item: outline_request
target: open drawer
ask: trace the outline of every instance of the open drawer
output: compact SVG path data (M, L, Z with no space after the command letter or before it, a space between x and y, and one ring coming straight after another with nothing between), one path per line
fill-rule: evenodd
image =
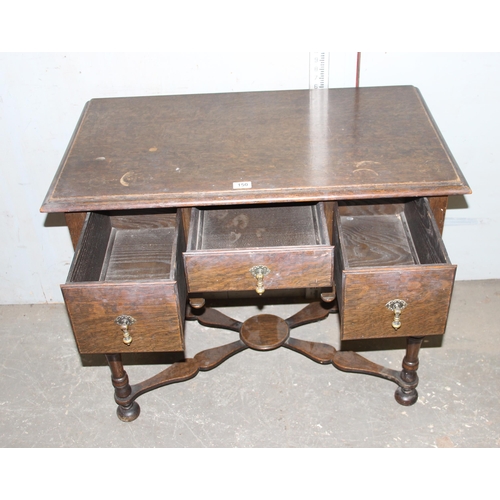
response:
M335 278L341 323L341 336L342 340L371 338L444 334L456 269L450 262L427 198L399 200L377 200L334 203Z
M329 239L323 203L310 204L264 205L193 209L186 252L184 258L189 293L256 290L260 294L269 289L317 288L333 287L333 249Z
M67 282L61 287L79 350L83 354L102 353L184 351L184 321L187 296L182 258L182 251L185 244L180 214L175 210L145 211L107 212L92 212L88 213L69 273Z

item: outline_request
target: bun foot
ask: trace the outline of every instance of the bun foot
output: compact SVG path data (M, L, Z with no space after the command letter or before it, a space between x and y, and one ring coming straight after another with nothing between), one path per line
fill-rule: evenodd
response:
M404 390L400 387L398 387L395 392L395 398L397 402L401 405L406 406L410 406L416 403L418 399L418 393L416 389L414 389L407 391Z
M130 422L137 419L140 413L140 406L134 401L131 405L127 406L117 406L117 415L120 420L124 422Z

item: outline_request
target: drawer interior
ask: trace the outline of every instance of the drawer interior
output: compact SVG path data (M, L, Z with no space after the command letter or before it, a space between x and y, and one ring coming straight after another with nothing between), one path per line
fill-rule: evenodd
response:
M163 279L174 279L176 250L178 234L177 215L175 210L158 210L152 211L103 212L93 212L89 214L86 225L73 267L70 272L69 281L74 282L94 281L109 282L118 282Z
M339 227L340 244L345 268L400 266L449 263L449 259L442 241L427 200L423 198L403 200L385 200L346 202L339 202L336 222Z
M193 209L188 248L192 250L243 249L249 248L329 245L329 239L321 204L300 204L224 207Z

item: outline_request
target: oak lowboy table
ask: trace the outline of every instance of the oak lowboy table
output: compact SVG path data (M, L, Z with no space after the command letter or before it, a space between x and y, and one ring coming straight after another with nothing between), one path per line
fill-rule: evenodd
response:
M79 351L83 354L105 353L111 373L120 420L132 421L140 414L136 398L148 391L193 377L200 371L212 370L229 357L248 348L263 351L286 347L322 364L331 364L341 370L378 376L396 383L396 401L405 406L416 402L418 354L424 335L444 335L456 267L451 264L441 238L448 196L471 192L417 89L410 86L114 98L95 99L87 103L41 210L45 212L65 212L75 250L74 259L62 290ZM131 386L122 362L122 353L185 352L184 327L186 319L238 333L237 340L174 363L150 379ZM378 365L357 354L293 336L290 331L310 322L328 319L331 313L339 313L342 340L407 337L407 347L400 372ZM291 289L311 300L288 319L261 313L241 323L217 310L218 299L244 293L257 300L270 294L285 299Z

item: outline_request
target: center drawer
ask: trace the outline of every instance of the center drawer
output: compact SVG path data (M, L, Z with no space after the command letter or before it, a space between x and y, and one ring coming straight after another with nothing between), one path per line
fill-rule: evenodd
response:
M201 208L192 210L188 242L184 258L189 293L255 290L261 294L268 289L318 288L333 286L333 248L330 243L323 203L310 204L299 204Z
M378 200L334 203L335 278L341 323L341 336L342 340L372 338L433 335L444 334L456 269L450 262L427 198L402 200Z
M175 210L155 210L157 211L91 212L87 216L66 283L61 285L62 291L80 353L171 352L184 351L184 324L187 295L183 266L182 254L185 244L180 213Z

